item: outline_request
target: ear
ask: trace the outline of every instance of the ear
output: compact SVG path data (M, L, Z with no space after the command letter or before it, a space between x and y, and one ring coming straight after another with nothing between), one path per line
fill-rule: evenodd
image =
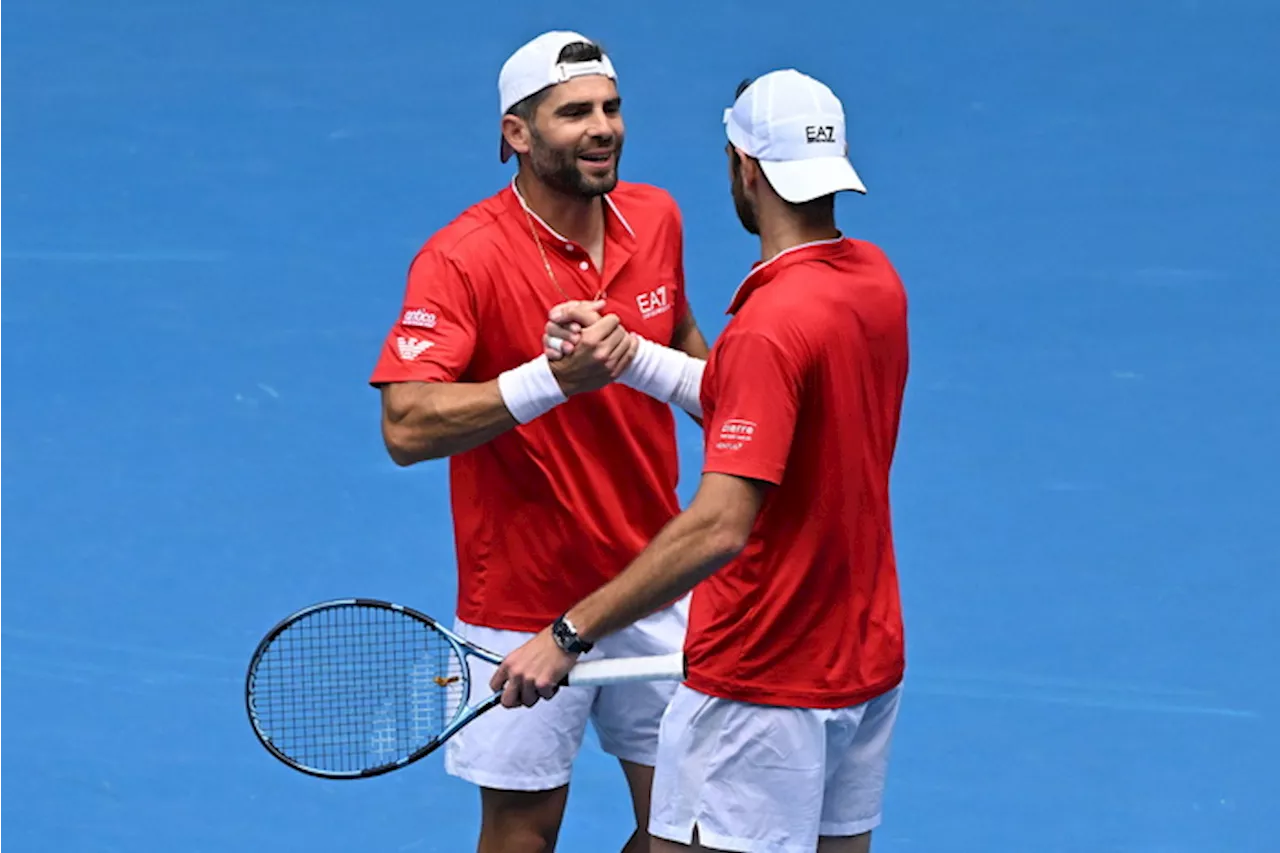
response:
M754 190L762 177L762 172L758 161L735 147L734 154L739 160L742 183L745 188Z
M507 143L518 155L526 155L530 152L532 145L531 133L527 123L519 117L511 114L507 114L502 117L501 124L501 132Z

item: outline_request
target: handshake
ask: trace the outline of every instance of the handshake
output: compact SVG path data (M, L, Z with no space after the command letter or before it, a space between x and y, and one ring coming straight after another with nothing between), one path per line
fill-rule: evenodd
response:
M683 352L645 339L623 328L616 314L600 315L604 301L570 301L552 307L542 341L545 352L535 359L498 376L498 387L504 403L518 423L527 423L578 394L598 390L616 381L662 402L675 404L695 417L701 417L700 391L705 362Z
M550 312L543 339L544 351L557 382L566 396L597 390L621 378L632 364L640 347L640 337L624 329L615 314L600 316L606 302L569 301L555 306Z

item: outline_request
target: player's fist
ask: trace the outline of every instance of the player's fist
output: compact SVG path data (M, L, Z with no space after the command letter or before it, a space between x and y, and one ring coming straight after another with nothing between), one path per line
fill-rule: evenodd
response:
M554 306L549 313L549 318L545 327L543 339L544 351L549 361L555 361L572 353L579 341L582 329L600 321L600 313L606 304L602 299L594 302L582 301L570 301Z
M624 330L617 315L608 314L582 329L570 353L551 363L551 368L566 396L596 390L609 384L620 376L630 364L639 346L638 338Z
M539 701L552 698L558 690L561 682L576 662L577 656L566 653L554 642L549 629L545 629L507 656L497 668L489 683L493 691L502 691L502 705L508 708L523 706L531 707Z

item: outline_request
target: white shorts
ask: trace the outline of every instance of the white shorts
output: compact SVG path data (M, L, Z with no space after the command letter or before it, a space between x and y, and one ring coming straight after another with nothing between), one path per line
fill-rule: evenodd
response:
M891 737L899 704L900 686L862 705L832 711L752 705L708 696L680 685L663 719L652 796L650 835L689 845L696 826L702 846L739 853L813 853L820 836L848 837L870 831L880 823Z
M494 708L461 730L445 746L446 772L485 788L526 791L550 790L567 784L589 720L593 723L602 750L620 759L652 767L657 757L659 725L677 681L631 683L601 687L565 687L552 698L529 708ZM688 597L601 641L579 660L666 654L682 650L687 625ZM508 654L535 635L474 626L457 621L454 628L458 634L498 654ZM489 681L496 667L472 657L471 703L490 695Z

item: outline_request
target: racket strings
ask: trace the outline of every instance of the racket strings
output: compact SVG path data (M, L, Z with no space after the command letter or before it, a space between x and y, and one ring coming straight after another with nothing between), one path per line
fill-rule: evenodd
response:
M273 640L258 662L254 682L254 709L259 729L276 748L297 763L330 773L356 773L404 759L442 734L466 699L467 678L454 646L434 628L400 611L377 607L349 606L319 610L291 624Z

